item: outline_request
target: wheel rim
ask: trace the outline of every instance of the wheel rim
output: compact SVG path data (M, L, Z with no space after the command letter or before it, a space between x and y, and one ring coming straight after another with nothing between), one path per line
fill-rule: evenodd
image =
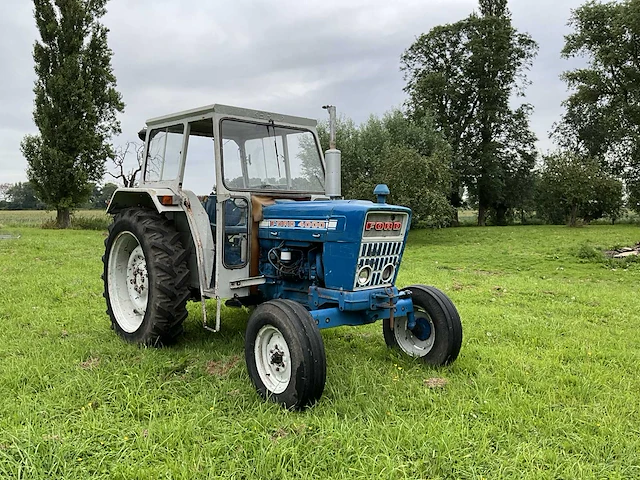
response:
M115 319L122 330L128 333L132 333L139 329L144 319L148 303L149 285L147 266L143 250L136 236L129 232L122 232L117 236L112 245L110 252L108 266L108 287L111 306Z
M431 350L435 342L436 332L433 322L429 315L423 310L416 308L414 313L416 322L416 326L412 329L408 329L408 318L404 317L398 318L394 323L394 333L397 343L404 352L411 356L418 357L422 357L428 354Z
M279 394L285 391L289 384L291 377L291 361L289 349L287 343L282 334L278 329L271 325L265 325L259 331L256 337L255 347L254 351L256 363L256 367L261 380L267 389L274 394Z

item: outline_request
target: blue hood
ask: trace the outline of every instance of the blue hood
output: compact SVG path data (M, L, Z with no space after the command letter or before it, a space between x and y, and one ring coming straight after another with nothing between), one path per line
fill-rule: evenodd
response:
M263 207L263 220L290 220L295 221L306 220L331 221L335 222L335 228L326 229L314 228L305 228L300 222L296 224L298 232L302 231L317 232L322 234L321 239L327 241L350 242L360 242L362 235L362 228L368 211L380 211L399 212L411 214L411 210L405 207L359 200L338 200L302 201L276 200L275 204ZM278 228L277 223L264 228ZM285 234L282 238L292 238ZM314 238L318 239L317 234Z

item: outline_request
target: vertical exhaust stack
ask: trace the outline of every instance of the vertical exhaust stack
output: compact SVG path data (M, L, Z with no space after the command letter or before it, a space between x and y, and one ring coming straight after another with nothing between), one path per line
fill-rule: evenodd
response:
M336 106L328 105L323 108L328 110L330 118L329 129L330 127L330 144L329 149L325 153L326 170L325 177L325 189L326 193L332 200L341 198L341 154L340 150L336 149Z

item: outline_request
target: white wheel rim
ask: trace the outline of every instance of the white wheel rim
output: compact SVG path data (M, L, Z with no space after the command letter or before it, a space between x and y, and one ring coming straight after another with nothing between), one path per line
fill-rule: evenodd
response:
M262 382L269 391L274 394L279 394L285 391L289 384L291 377L291 358L287 343L282 334L278 329L271 325L265 325L259 331L256 337L254 352L257 370Z
M114 241L109 254L107 279L110 303L115 319L122 330L128 333L132 333L139 329L143 321L148 304L149 284L146 260L138 239L130 232L121 232Z
M428 354L431 350L435 342L436 332L433 322L429 315L422 311L416 309L414 313L417 322L421 319L427 320L430 328L430 334L424 341L417 337L412 331L408 329L408 317L402 317L395 319L394 326L394 333L396 341L402 350L407 354L414 357L422 357Z

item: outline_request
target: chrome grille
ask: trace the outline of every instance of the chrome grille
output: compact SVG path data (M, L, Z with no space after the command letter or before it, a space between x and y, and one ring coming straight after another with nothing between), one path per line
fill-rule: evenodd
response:
M403 240L397 240L395 241L366 241L361 244L354 283L354 289L362 289L392 284L396 276L400 261L400 256L403 245ZM362 286L357 282L357 272L365 265L371 266L372 272L371 279L366 285ZM394 273L389 280L385 281L381 280L383 268L389 264L394 265Z

